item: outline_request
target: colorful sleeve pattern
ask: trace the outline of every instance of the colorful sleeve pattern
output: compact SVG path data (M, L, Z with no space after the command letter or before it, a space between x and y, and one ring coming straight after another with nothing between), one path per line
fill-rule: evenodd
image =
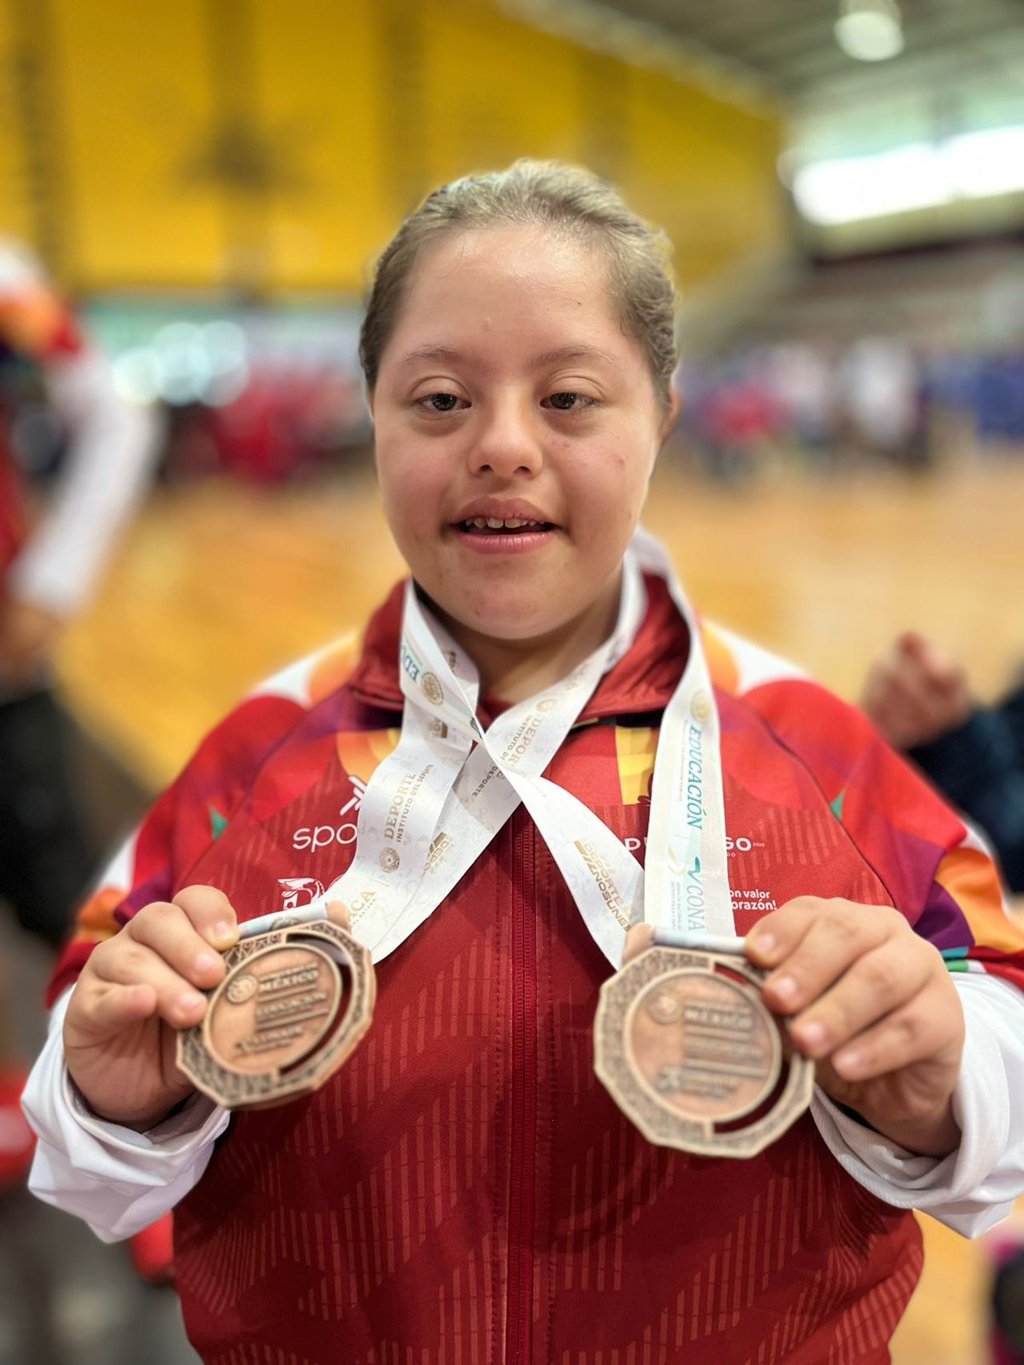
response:
M720 628L708 626L708 652L716 685L742 700L815 777L835 815L879 875L894 903L921 935L939 947L951 971L992 972L1024 988L1024 929L1010 917L995 867L978 838L911 766L885 743L864 714L845 703L783 661Z

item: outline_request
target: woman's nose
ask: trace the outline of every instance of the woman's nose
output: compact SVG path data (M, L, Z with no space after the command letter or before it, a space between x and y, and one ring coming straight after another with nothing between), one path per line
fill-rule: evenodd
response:
M506 479L518 473L529 475L536 474L544 461L535 424L525 404L508 402L496 406L490 411L481 411L471 454L471 465L474 473L490 471Z

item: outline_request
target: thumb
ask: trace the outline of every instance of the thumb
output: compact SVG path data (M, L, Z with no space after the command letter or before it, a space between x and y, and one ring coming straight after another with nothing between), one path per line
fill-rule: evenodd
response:
M327 918L347 931L351 928L350 916L347 904L336 900L328 902L326 906Z
M631 926L627 932L623 958L623 966L651 946L654 934L654 927L648 923L642 923Z

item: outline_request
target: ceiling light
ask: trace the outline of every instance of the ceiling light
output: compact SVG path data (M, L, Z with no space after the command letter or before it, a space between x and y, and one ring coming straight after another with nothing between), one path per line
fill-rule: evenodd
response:
M794 180L794 195L803 216L818 224L832 225L938 206L950 199L950 188L943 164L935 148L925 144L914 144L869 157L820 162L801 169Z
M834 26L836 40L841 49L852 58L863 61L882 61L897 56L903 49L904 43L899 10L894 0L841 0L840 15Z
M1024 193L1024 124L959 134L939 144L910 144L871 156L810 162L797 168L793 180L793 194L802 215L813 223L831 226L947 205L960 199L976 199Z

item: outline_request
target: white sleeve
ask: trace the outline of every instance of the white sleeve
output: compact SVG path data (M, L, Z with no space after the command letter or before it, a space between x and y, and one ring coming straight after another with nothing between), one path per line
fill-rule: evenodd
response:
M1011 1103L1011 1095L1024 1093L1024 996L1013 987L989 975L962 974L955 977L966 1017L966 1042L953 1108L963 1135L958 1150L940 1159L911 1154L843 1113L818 1090L812 1103L812 1115L827 1146L849 1174L883 1201L896 1207L920 1209L966 1236L979 1235L1007 1216L1024 1185L1024 1105ZM29 1184L37 1196L83 1218L104 1241L130 1236L174 1206L202 1177L216 1140L230 1121L228 1112L199 1097L178 1114L143 1135L93 1117L74 1093L64 1068L61 1035L66 998L54 1010L49 1039L32 1072L24 1097L25 1113L40 1139Z
M43 368L48 394L69 430L69 445L59 483L42 518L8 571L7 588L14 595L62 617L72 615L82 606L96 582L122 525L147 491L160 445L160 424L153 410L128 404L116 393L107 359L97 352L87 350L83 354L49 359Z
M28 1187L45 1202L82 1218L104 1242L130 1237L174 1207L199 1181L210 1159L216 1139L227 1128L230 1114L198 1094L173 1116L143 1134L93 1116L69 1079L64 1063L62 1031L70 991L53 1008L47 1042L30 1075L22 1101L26 1118L39 1138Z
M954 975L965 1017L966 1035L959 1080L954 1095L954 1114L962 1132L957 1150L940 1159L910 1153L842 1112L817 1090L810 1110L824 1141L848 1174L892 1207L919 1209L966 1236L978 1236L1008 1215L1024 1184L1024 993L991 974L962 973Z

